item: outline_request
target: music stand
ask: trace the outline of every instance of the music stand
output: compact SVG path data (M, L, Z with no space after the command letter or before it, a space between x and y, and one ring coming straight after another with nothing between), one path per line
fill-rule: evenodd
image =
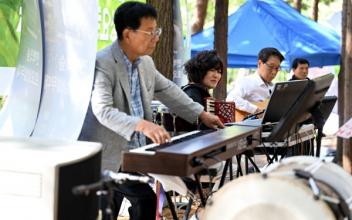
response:
M263 118L261 123L264 125L267 123L273 123L277 122L289 111L291 107L296 101L304 90L310 81L306 80L296 80L294 81L279 82L275 84L275 85L269 101L266 109L264 113Z
M325 94L330 86L334 76L333 74L328 74L308 81L307 86L296 101L291 107L289 111L282 117L278 123L273 129L266 141L272 142L283 141L291 135L297 132L302 122L303 122L312 116L312 114L320 104Z
M294 81L279 82L275 84L275 85L266 109L262 119L260 120L247 120L240 123L246 125L250 125L262 126L262 132L270 131L277 126L277 124L285 115L291 108L309 84L309 80L296 80ZM254 150L258 153L262 153L264 152L267 157L269 163L275 158L279 150L273 148L274 150L274 157L270 158L269 153L264 145L264 148L258 147ZM266 137L261 139L266 141Z
M235 123L237 124L251 126L263 126L263 129L263 130L267 130L264 127L268 127L272 126L276 123L289 111L291 107L296 101L307 86L309 82L308 80L297 80L293 81L280 82L276 83L267 106L263 115L263 118L258 120L252 120L250 119Z
M322 120L322 124L320 128L318 128L318 130L316 140L317 145L316 156L318 157L320 156L321 142L323 135L323 127L326 121L330 115L332 111L337 100L337 97L335 96L325 96L322 100L319 106L319 110L321 114Z

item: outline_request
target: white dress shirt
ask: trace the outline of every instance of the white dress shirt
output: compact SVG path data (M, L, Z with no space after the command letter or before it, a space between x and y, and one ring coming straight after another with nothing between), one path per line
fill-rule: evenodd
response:
M228 95L226 101L234 101L237 109L254 114L257 108L257 106L251 103L256 102L261 102L270 98L271 93L273 89L273 83L268 84L263 81L258 72L254 72L256 73L237 79L233 88Z

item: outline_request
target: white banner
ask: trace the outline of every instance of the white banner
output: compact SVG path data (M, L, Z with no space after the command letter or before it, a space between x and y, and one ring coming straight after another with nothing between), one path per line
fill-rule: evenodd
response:
M98 34L98 6L96 0L77 0L73 1L69 0L43 0L45 36L45 54L44 83L40 109L38 119L33 134L34 137L40 137L75 140L79 136L88 106L94 77L94 72Z
M0 113L0 135L7 136L29 136L32 132L37 118L40 102L43 74L43 56L42 33L40 6L40 0L25 0L23 3L23 12L22 31L20 45L19 56L15 73L10 91L3 108Z

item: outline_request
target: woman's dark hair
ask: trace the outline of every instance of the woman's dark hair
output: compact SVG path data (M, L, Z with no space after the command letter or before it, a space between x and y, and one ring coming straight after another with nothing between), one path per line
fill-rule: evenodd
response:
M217 50L210 50L208 51L203 51L199 53L195 56L186 62L184 66L185 67L185 71L187 74L189 82L197 83L201 83L201 82L209 70L213 69L218 70L222 75L223 71L223 63L221 59L218 55L216 51Z
M114 19L115 29L117 33L119 41L120 40L124 39L123 38L122 34L124 29L129 28L130 28L134 30L139 29L140 25L141 18L152 18L157 19L157 14L156 10L152 5L139 2L130 1L132 2L127 2L120 5L116 10L114 15Z

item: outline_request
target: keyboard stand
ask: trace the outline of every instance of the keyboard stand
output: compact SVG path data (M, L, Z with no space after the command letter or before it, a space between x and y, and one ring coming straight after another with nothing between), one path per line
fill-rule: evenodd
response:
M220 189L224 184L228 168L230 172L230 180L233 180L233 175L232 158L225 160L225 163L222 174L219 187ZM204 207L205 207L206 203L206 201L202 188L200 180L200 175L198 174L194 174L194 175L196 182L196 191L197 189L201 200L201 206ZM187 220L188 219L191 208L192 202L193 204L193 200L191 197L187 205L183 220Z
M177 214L175 208L175 206L173 202L169 193L170 192L165 192L166 197L169 207L170 210L173 218L174 220L178 220Z
M239 155L236 155L237 164L237 168L236 177L242 176L243 174L241 164L241 158L244 153L246 159L245 162L245 167L247 175L249 173L248 164L248 159L253 166L256 172L260 173L260 170L254 161L251 157L253 154L253 152L249 151L245 151L245 152ZM230 180L233 180L233 173L232 158L226 160L225 164L221 178L219 186L220 189L224 184L228 169L229 169Z
M239 176L243 176L243 173L241 163L241 155L236 155L237 165L236 177L238 178Z
M204 207L206 206L206 199L204 193L203 193L201 184L200 179L200 175L198 174L194 174L195 182L195 188L190 190L193 192L191 193L195 193L195 191L198 191L201 202L201 206ZM178 220L177 212L176 211L176 207L170 195L170 193L165 191L165 194L173 220ZM187 220L189 218L190 210L191 212L191 207L193 202L193 198L191 197L188 202L187 205L183 218L183 220Z
M230 180L233 180L232 169L233 168L232 165L232 158L228 159L227 159L224 166L223 171L220 182L219 187L220 188L224 185L227 172L227 171L230 167Z
M253 151L248 151L248 150L244 152L244 153L246 157L246 174L250 173L249 172L248 160L249 160L254 168L255 171L259 173L260 173L260 170L252 158L253 155L254 157Z
M193 198L190 198L187 204L187 205L183 219L184 220L188 220L192 205L193 201Z

